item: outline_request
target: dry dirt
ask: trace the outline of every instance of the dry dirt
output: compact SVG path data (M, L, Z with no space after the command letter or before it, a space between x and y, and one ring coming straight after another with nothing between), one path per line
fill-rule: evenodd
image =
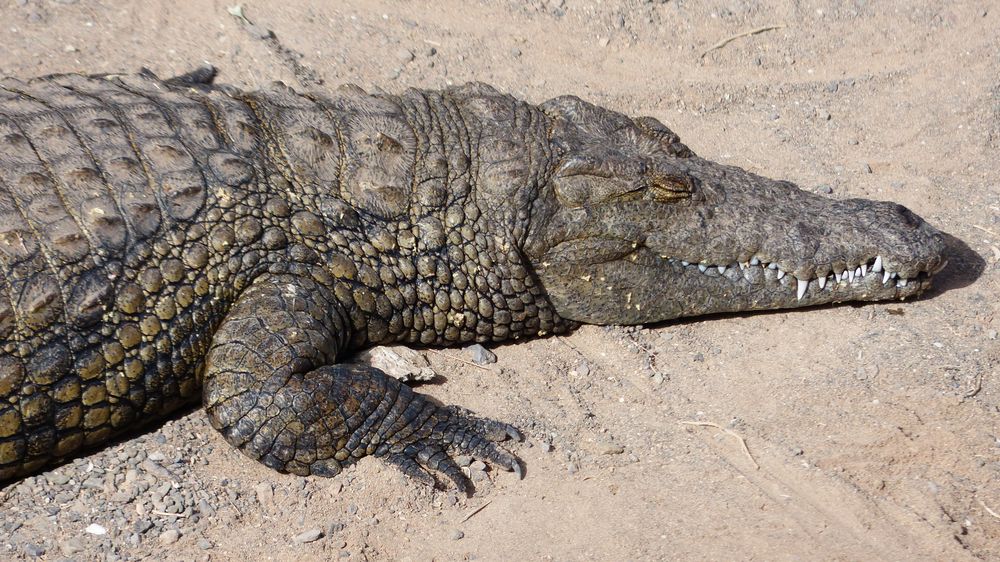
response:
M151 431L0 491L0 558L235 560L673 559L1000 560L1000 300L1000 5L995 1L582 0L361 2L249 1L242 7L253 27L233 16L226 1L1 0L0 74L24 78L53 72L121 72L147 67L166 77L208 61L221 69L220 81L250 88L275 80L314 90L345 82L389 90L484 81L534 102L568 92L627 113L652 115L667 123L700 155L841 197L867 197L902 202L954 237L952 258L935 291L918 301L700 319L643 329L586 327L568 336L497 347L498 364L470 367L467 351L424 352L446 382L421 387L433 396L521 426L529 439L514 448L528 467L525 480L490 470L471 499L421 488L373 459L332 480L278 475L232 452L197 409ZM780 26L718 46L722 40L767 26Z

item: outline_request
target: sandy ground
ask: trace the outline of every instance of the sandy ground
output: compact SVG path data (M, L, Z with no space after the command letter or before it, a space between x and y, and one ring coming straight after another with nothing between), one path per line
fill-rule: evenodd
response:
M535 102L568 92L628 113L652 115L669 124L700 155L841 197L860 196L902 202L954 237L952 261L934 292L919 301L704 319L642 329L587 327L565 337L497 347L498 364L470 367L466 350L424 353L447 383L422 386L424 392L523 427L529 440L514 448L528 467L523 482L508 473L482 472L474 498L420 488L372 459L333 480L280 476L232 452L197 409L156 429L0 491L0 558L228 560L689 559L1000 560L1000 299L1000 6L994 1L908 1L630 0L249 2L243 6L251 28L227 12L228 2L1 0L0 74L25 77L54 72L119 72L148 67L167 77L207 61L221 68L221 81L249 88L280 79L298 88L322 89L346 81L393 91L481 80ZM767 26L781 26L719 46L722 39Z

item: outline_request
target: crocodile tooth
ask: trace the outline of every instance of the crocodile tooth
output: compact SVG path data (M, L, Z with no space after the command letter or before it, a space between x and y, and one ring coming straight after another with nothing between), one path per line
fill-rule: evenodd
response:
M727 270L727 266L723 266L721 265L716 267L720 275L724 275Z
M702 264L700 264L699 263L698 268L701 273L705 273L707 270L708 269L706 265Z
M863 276L867 275L868 269L867 264L862 264L860 267L860 275Z
M863 273L860 267L855 270L854 274L856 278L859 278L863 276Z
M767 266L769 269L776 270L778 269L778 266L776 262L772 262Z
M819 289L822 290L824 289L827 281L827 277L824 275L817 278Z
M800 279L799 278L797 286L797 300L801 300L805 294L809 285L809 281Z
M882 280L883 284L886 284L890 278L891 274L888 270L884 270L883 276Z
M687 261L682 260L681 263L682 265L686 267L690 265L691 264Z
M877 256L874 262L872 269L873 272L878 272L882 271L882 260L881 256Z
M853 283L855 275L855 271L854 270L849 268L847 271L849 282Z
M758 265L760 264L760 260L756 257L752 257L749 263L751 265Z
M748 263L744 262L738 262L738 265L741 271L743 271L747 269L748 265Z
M901 278L897 283L898 288L899 287L906 287L908 283L909 280L906 278Z
M783 278L785 274L785 272L784 271L779 269L777 272L777 279L779 280Z

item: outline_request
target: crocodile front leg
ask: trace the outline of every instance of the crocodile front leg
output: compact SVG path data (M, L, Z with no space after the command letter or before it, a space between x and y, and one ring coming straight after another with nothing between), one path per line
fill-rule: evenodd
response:
M276 470L303 475L335 476L349 463L368 455L384 458L418 481L434 485L430 470L444 473L462 492L471 492L471 485L450 455L466 453L521 475L518 459L496 443L509 437L521 438L516 429L506 424L483 419L455 407L437 405L374 367L334 363L349 339L350 322L328 288L310 278L291 275L277 275L260 278L240 297L214 335L204 371L204 402L212 424L235 446L249 456Z

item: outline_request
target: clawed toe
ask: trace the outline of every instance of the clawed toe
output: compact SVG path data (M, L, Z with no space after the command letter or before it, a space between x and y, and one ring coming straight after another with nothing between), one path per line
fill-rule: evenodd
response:
M448 407L439 409L431 416L430 432L418 432L410 436L406 443L394 445L384 458L421 483L433 486L436 482L430 473L439 472L452 482L459 491L469 494L474 490L469 478L456 463L454 457L460 455L467 455L484 461L503 470L516 474L519 480L523 478L523 469L517 457L498 444L508 439L520 441L524 438L517 429L507 424L479 417L459 408Z

